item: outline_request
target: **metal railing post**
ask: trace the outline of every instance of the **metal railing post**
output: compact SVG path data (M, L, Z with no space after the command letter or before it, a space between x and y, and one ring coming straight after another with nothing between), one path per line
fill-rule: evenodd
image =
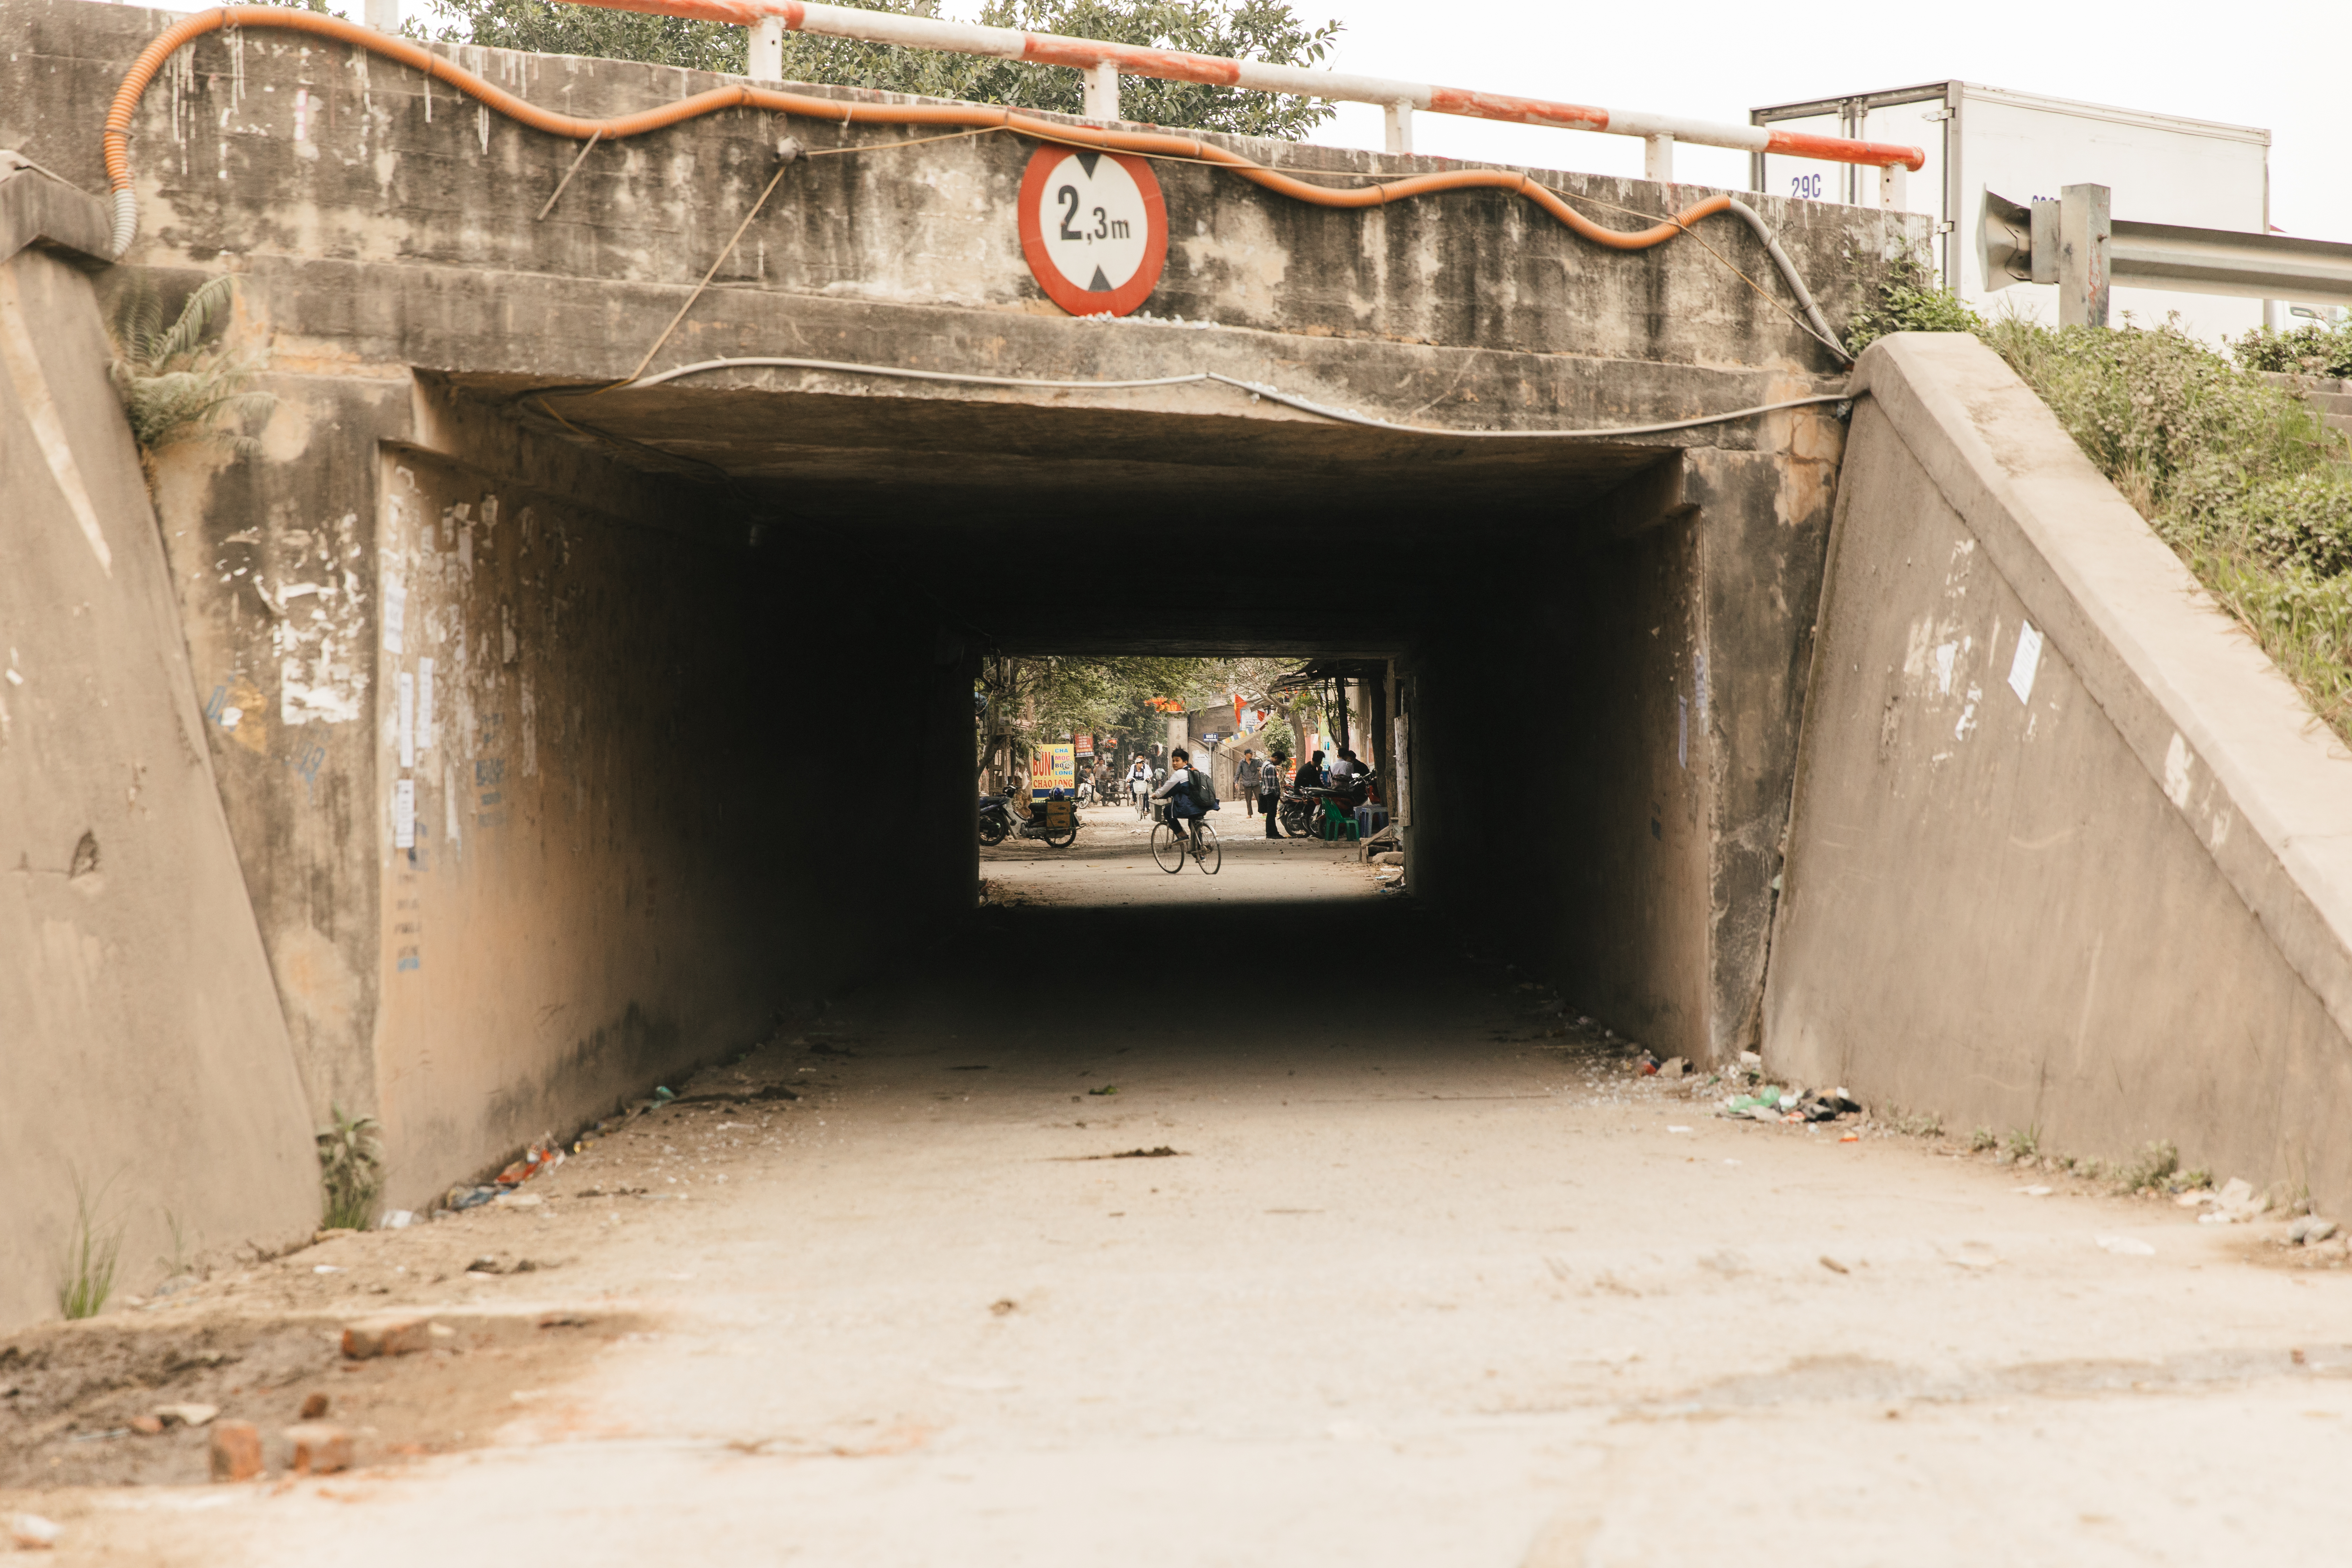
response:
M1674 184L1674 159L1675 137L1670 134L1652 134L1644 137L1644 178L1658 183Z
M747 76L755 80L780 81L783 79L783 41L786 29L782 16L763 16L748 28Z
M1896 212L1907 210L1907 170L1899 163L1879 165L1878 169L1879 204L1883 211Z
M1412 118L1413 107L1410 100L1399 100L1384 106L1385 150L1391 154L1410 155L1412 152Z
M1115 121L1120 120L1118 74L1116 62L1105 60L1082 70L1083 98L1083 118L1092 121Z
M2112 223L2110 188L2095 184L2077 184L2062 187L2059 216L2058 258L2061 326L2107 326L2109 318Z

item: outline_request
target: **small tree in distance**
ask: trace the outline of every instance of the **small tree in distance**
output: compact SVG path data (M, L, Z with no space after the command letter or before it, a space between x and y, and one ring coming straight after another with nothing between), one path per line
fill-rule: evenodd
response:
M1092 38L1155 48L1302 66L1322 61L1343 26L1335 20L1315 27L1298 18L1288 0L985 0L978 20L985 25ZM611 10L550 0L433 0L436 26L410 30L431 39L551 54L589 55L738 75L746 69L746 32L732 25ZM784 79L1076 114L1082 110L1081 76L1074 68L964 56L795 33L785 36ZM1121 82L1121 111L1125 118L1173 127L1295 141L1335 112L1327 102L1196 84L1131 78ZM939 0L845 0L860 8L928 16L938 15Z

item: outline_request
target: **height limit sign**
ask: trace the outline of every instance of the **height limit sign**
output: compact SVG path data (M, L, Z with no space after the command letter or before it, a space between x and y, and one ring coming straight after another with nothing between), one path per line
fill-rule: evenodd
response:
M1041 289L1060 307L1075 316L1124 316L1138 309L1156 287L1164 263L1168 239L1167 217L1160 189L1146 160L1132 156L1046 145L1039 147L1027 166L1018 201L1019 229L1025 258Z

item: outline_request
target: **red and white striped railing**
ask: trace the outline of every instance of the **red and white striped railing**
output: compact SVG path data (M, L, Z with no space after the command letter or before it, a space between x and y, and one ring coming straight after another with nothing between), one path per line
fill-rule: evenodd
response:
M1387 112L1389 151L1412 152L1411 117L1414 110L1637 137L1648 143L1647 173L1654 179L1671 179L1671 150L1676 142L1872 166L1882 170L1882 204L1900 206L1902 174L1923 166L1925 153L1918 147L1817 135L1762 126L1727 124L1347 73L1172 51L799 0L572 0L599 7L719 21L751 29L751 71L754 79L778 79L782 74L782 37L786 30L913 47L1075 68L1084 74L1086 119L1117 121L1119 75L1170 79L1332 100L1380 104Z

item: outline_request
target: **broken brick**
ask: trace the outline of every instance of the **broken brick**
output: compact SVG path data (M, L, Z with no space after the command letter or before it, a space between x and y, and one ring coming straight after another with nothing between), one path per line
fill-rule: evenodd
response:
M259 1477L264 1468L260 1436L257 1426L247 1421L225 1420L215 1423L211 1427L210 1463L212 1479L215 1481L243 1481Z
M415 1353L431 1348L430 1318L423 1315L383 1315L354 1321L343 1328L341 1352L349 1360L364 1360L382 1356Z
M352 1458L350 1436L342 1427L324 1423L302 1423L286 1428L285 1436L291 1446L290 1470L297 1475L323 1475L349 1468Z

